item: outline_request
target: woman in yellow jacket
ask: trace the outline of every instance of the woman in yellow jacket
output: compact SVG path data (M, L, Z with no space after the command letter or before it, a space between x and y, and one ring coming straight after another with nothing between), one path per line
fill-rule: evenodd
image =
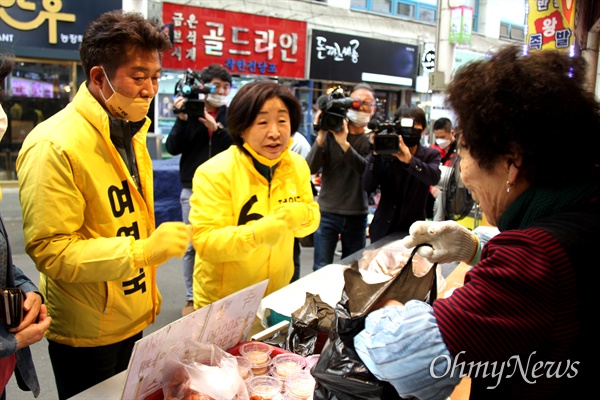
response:
M242 87L231 102L228 118L228 126L236 145L207 161L196 170L193 181L193 192L190 202L191 209L189 219L193 229L193 242L196 252L194 272L194 307L198 309L237 291L269 278L266 295L289 284L294 271L293 256L294 237L303 237L315 232L320 222L319 208L313 197L308 166L301 156L289 150L292 142L291 134L297 130L301 119L301 104L284 86L271 81L255 81Z

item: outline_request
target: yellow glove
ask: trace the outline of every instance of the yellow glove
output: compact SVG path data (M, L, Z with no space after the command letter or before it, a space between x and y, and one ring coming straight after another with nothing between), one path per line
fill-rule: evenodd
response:
M254 238L257 244L261 245L265 245L269 247L273 247L279 243L287 226L285 220L282 219L280 215L269 215L258 220L252 225L254 233Z
M286 221L288 229L294 231L307 225L312 221L312 213L308 205L302 202L293 202L291 203L285 203L275 209L273 214L278 216Z
M191 240L191 227L181 222L164 222L151 235L149 238L135 241L136 262L140 258L145 266L161 265L172 257L183 257L188 246Z

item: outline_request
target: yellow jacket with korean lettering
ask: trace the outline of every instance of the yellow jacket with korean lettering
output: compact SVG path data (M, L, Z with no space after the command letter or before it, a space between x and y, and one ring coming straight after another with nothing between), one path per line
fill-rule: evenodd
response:
M106 111L91 95L84 83L70 104L52 117L38 125L27 137L17 158L17 171L19 178L19 194L23 212L25 248L41 273L39 287L45 298L52 321L45 337L59 343L79 347L88 347L112 344L137 334L153 322L160 311L161 298L156 283L156 266L145 267L137 238L142 239L149 237L155 227L153 203L153 175L151 162L146 146L146 134L150 124L149 118L132 139L141 185L141 193L137 188L124 162L110 139L109 118Z
M293 237L303 237L317 230L320 220L319 206L314 200L310 180L310 173L306 161L298 154L288 151L276 167L270 184L256 169L250 156L235 145L202 164L197 170L193 179L193 193L190 200L191 209L189 219L193 229L193 242L196 253L193 288L195 309L200 308L235 292L269 278L266 295L289 284L294 271L293 258ZM287 229L281 232L282 238L274 248L256 244L251 225L253 221L267 215L280 204L288 201L301 201L309 205L312 217L305 226L293 232Z

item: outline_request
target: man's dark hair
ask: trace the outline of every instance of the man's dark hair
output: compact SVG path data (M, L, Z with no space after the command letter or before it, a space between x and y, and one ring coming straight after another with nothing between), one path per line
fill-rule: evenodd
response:
M0 80L3 80L11 73L14 66L14 59L12 55L5 52L0 51Z
M426 116L424 111L419 107L415 105L410 105L404 104L398 108L395 114L395 119L398 120L401 118L412 118L414 121L414 123L418 123L422 125L422 129L426 129L427 125Z
M89 82L91 69L95 66L103 66L108 76L112 77L119 66L125 63L129 48L134 47L150 52L157 51L161 61L163 52L172 48L169 38L163 33L159 27L143 17L142 13L132 12L125 12L121 10L114 10L103 14L91 22L85 30L80 48L80 57L86 78Z
M217 78L221 79L222 81L227 82L231 85L232 83L232 76L229 70L223 66L219 64L211 64L203 69L200 73L201 80L205 83L209 83L212 79Z
M439 130L443 130L446 132L450 133L452 130L452 124L451 120L445 117L441 117L435 121L433 127L433 131Z
M0 100L2 100L4 96L4 79L12 72L14 65L14 59L12 55L5 52L0 51Z
M297 131L302 117L302 108L300 103L297 98L293 96L285 86L270 80L257 80L244 85L236 94L233 98L229 107L228 118L228 128L231 134L235 144L241 148L244 142L241 136L244 131L252 125L260 110L268 99L275 98L281 99L287 108L290 116L291 134Z

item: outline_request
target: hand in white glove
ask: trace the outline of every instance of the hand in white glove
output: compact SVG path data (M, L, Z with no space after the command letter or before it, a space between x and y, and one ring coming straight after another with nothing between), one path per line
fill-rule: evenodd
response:
M417 251L418 254L433 263L448 263L458 261L463 261L468 264L472 262L479 249L479 240L476 235L466 228L454 221L417 221L411 225L408 236L403 239L404 247L411 248L428 242L433 247L425 246L420 247Z
M276 215L268 215L258 220L252 224L255 240L258 245L265 245L269 247L273 247L278 244L287 228L287 223L281 214Z

